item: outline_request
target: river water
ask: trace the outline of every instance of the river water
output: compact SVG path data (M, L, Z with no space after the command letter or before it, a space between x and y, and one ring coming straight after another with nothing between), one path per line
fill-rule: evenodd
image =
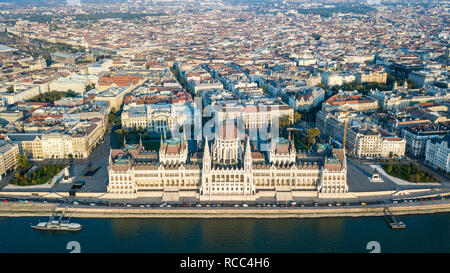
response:
M450 253L450 213L400 216L400 219L408 226L403 230L392 230L383 217L288 219L109 219L73 218L71 222L76 222L84 225L83 229L76 233L53 233L34 230L30 228L30 223L36 223L40 220L47 220L43 217L0 218L0 252L70 252L71 248L67 249L67 244L71 241L78 242L82 253L103 252L142 252L159 253L198 252L202 253L239 252L290 252L294 253L309 252L345 252L358 253L371 252L366 247L371 240L380 243L380 252L445 252Z

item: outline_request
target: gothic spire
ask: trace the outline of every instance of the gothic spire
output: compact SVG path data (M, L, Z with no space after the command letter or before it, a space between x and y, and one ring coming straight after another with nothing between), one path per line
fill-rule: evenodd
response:
M209 146L207 137L205 137L205 142L204 149L203 158L208 157L209 159L210 155Z
M247 137L247 139L245 151L245 160L250 159L251 159L251 150L249 137Z

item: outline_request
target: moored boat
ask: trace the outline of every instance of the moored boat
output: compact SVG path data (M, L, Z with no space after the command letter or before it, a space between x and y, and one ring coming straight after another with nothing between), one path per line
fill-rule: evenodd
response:
M31 224L31 228L39 230L48 231L78 231L82 229L82 225L77 223L71 223L70 224L69 219L65 220L63 220L65 212L67 208L68 207L66 207L59 217L58 217L58 213L57 212L53 212L51 216L49 217L49 221L45 222L40 222L36 225ZM55 218L57 218L59 219L55 220Z

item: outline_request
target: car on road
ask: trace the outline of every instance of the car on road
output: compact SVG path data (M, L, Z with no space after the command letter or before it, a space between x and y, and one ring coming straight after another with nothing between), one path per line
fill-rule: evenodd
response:
M90 206L96 206L96 204L95 203L91 203Z
M74 200L73 205L79 205L79 204L76 200L75 202Z
M361 206L367 206L367 203L363 202L362 201Z
M146 207L144 205L140 205L141 209L142 208Z
M318 203L314 203L314 206L317 207L318 207Z
M328 203L328 206L331 207L334 205L332 203Z
M238 208L240 206L237 204L235 204L234 207Z
M244 207L248 207L248 205L244 203L242 206Z
M201 204L197 204L196 207L202 207L202 205Z
M132 205L131 204L127 204L126 207L132 207Z

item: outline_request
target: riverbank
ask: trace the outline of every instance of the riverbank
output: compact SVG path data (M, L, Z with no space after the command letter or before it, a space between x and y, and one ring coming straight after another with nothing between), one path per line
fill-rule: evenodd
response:
M383 216L383 206L372 207L325 207L303 208L128 208L106 207L76 207L68 208L66 213L72 217L85 218L309 218L332 217L352 217ZM54 209L61 210L65 208L54 204L22 203L14 203L10 202L0 204L0 217L49 216ZM389 207L393 214L398 215L439 213L444 212L450 212L450 203L447 199L446 201L434 201L427 204L399 204Z

